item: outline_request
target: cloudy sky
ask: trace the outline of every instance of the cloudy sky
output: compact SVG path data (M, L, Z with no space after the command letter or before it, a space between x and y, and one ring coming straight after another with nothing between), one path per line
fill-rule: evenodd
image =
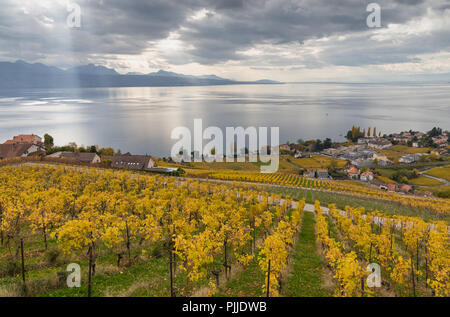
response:
M381 28L369 28L366 22L370 0L70 0L79 5L81 12L81 28L72 28L67 24L68 0L0 0L0 60L13 61L20 59L30 62L39 62L64 68L74 65L91 63L111 67L122 73L133 72L149 73L160 69L194 75L212 74L240 80L252 80L264 78L285 81L382 81L396 79L400 80L450 72L450 0L378 0L381 10Z

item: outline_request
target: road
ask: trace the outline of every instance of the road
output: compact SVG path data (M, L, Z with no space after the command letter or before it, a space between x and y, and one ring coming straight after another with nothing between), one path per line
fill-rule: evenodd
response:
M441 178L440 178L426 174L425 173L430 170L435 168L436 167L430 168L424 170L418 173L422 176L432 179L440 181L443 183L442 185L450 186L450 182L448 180Z

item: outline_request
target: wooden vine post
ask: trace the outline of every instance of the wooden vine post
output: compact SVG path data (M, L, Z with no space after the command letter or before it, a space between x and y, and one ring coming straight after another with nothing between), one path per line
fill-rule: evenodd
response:
M92 272L93 254L93 247L91 244L89 247L89 265L88 282L88 297L91 297L92 277Z
M271 266L271 262L269 258L268 265L268 269L267 273L268 271L267 286L267 292L266 297L270 297L270 280Z
M20 241L21 257L21 264L22 274L23 288L26 295L26 282L25 273L24 256L24 250L23 243L23 239L22 237Z

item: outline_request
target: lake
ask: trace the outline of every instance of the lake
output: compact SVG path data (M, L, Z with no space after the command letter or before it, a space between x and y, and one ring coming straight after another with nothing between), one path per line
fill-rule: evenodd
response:
M450 129L450 84L317 84L302 84L210 86L190 87L100 88L30 90L0 90L0 143L18 134L49 134L53 136L56 144L61 145L74 141L79 145L89 145L110 146L123 152L129 151L134 154L149 154L157 156L169 156L171 147L177 141L169 139L172 129L178 126L186 126L193 129L193 118L203 118L203 126L234 127L263 126L280 128L280 143L293 142L300 138L305 139L330 137L334 140L343 140L347 131L354 125L375 127L384 134L413 129L426 131L437 125L444 129Z

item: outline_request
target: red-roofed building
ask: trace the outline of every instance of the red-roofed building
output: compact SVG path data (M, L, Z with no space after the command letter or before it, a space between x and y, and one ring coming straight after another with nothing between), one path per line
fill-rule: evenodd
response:
M366 182L371 181L374 179L374 175L373 172L369 171L365 171L367 172L363 172L360 176L360 178L361 180Z
M347 174L348 175L350 179L358 179L360 172L360 171L357 167L352 165L346 170Z
M32 134L30 135L22 135L14 136L12 140L8 140L3 144L11 144L24 143L28 143L32 144L41 145L42 143L42 138L36 135Z
M405 193L408 193L412 191L413 187L411 185L403 184L402 186L401 184L400 191L401 191Z
M387 184L388 191L396 191L397 187L397 185L395 184Z

